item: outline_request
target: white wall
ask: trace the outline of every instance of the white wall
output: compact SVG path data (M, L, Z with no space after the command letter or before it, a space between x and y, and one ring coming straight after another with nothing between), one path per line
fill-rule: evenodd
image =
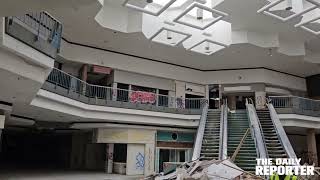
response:
M152 61L138 58L130 56L118 54L110 52L79 46L70 44L62 40L61 46L62 44L60 55L66 59L71 60L77 62L86 63L90 62L92 64L111 67L111 68L125 71L134 72L138 72L142 74L160 77L170 79L180 80L197 83L202 83L202 72L195 70L174 66L167 64Z
M239 84L262 83L269 85L282 87L302 91L306 91L306 83L305 79L269 70L263 69L228 70L220 71L211 71L205 72L157 62L115 53L70 44L62 40L62 45L61 56L67 59L74 61L85 63L89 62L93 64L105 66L120 70L132 72L169 79L199 84Z
M166 90L174 91L174 81L172 80L161 78L153 76L146 76L142 74L135 73L124 71L119 70L115 70L114 73L114 82L141 86L148 87L156 88Z
M243 84L258 83L262 83L275 86L284 87L297 90L306 91L306 79L280 73L265 69L248 69L246 70L236 70L216 71L204 72L204 77L206 77L205 82L207 84Z

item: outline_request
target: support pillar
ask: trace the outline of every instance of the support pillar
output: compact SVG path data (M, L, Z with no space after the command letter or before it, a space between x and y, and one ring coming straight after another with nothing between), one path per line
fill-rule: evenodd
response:
M266 107L266 92L264 91L256 91L255 94L255 100L256 108L257 110L261 109L265 109Z
M0 153L2 150L2 132L4 128L5 120L5 116L3 112L3 115L0 115Z
M117 101L117 92L118 94L117 88L117 84L115 81L112 86L113 91L112 94L112 99L113 101Z
M81 76L81 80L85 82L87 82L88 70L88 65L86 64L84 65L83 65L81 69L81 74L80 72ZM81 87L82 85L81 89L82 87L82 94L84 94L85 96L86 92L86 87L87 89L86 84L82 84Z
M3 129L0 129L0 154L2 151L2 133Z
M209 85L206 85L205 88L205 97L208 101L209 103L209 97L210 99L209 92Z
M159 93L159 89L156 89L156 106L159 106L159 100L160 100L162 96L160 98Z
M168 94L168 99L169 97L168 102L169 104L167 105L171 108L176 108L176 103L175 99L176 95L175 91L169 91Z
M114 144L107 144L107 149L106 147L107 155L105 167L105 169L106 173L111 174L113 169L113 160L114 148Z
M307 139L308 153L309 163L314 163L317 168L318 165L317 148L317 146L315 133L315 129L308 129L307 132Z
M176 99L176 107L180 109L184 109L185 107L185 95L186 83L181 81L175 81Z
M232 95L228 95L230 96L227 96L228 104L230 110L236 110L236 96Z

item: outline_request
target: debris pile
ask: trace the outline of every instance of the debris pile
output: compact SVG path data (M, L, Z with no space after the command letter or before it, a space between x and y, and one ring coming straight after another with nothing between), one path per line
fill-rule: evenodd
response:
M173 172L170 173L165 175L159 175L153 179L157 180L217 180L234 179L244 174L245 172L228 159L225 160L209 160L211 161L204 160L202 161L198 160L190 162L185 163L183 164Z

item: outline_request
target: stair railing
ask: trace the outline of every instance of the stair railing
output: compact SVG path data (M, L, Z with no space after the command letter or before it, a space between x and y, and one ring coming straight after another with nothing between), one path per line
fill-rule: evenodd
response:
M256 146L257 152L258 150L257 156L258 154L259 158L268 158L267 148L266 147L265 140L260 122L255 109L254 104L252 99L246 99L246 107L249 119L251 132Z
M228 115L228 110L227 99L225 99L224 101L223 99L223 104L221 107L220 125L220 131L219 148L219 159L222 160L227 159L227 150L228 132L228 128L227 130L228 124L227 125L228 121L227 122Z
M194 161L200 158L200 156L202 144L205 128L206 121L207 119L208 107L208 103L206 102L203 107L201 117L199 123L199 125L197 129L196 140L194 144L192 159L192 161Z
M269 110L270 116L276 131L279 139L281 143L284 148L285 151L289 158L297 158L297 157L291 144L283 127L281 123L277 113L273 105L274 104L268 103L267 102L267 106Z

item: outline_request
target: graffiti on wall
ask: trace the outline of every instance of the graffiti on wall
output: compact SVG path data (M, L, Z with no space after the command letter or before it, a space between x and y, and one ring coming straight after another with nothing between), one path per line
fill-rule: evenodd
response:
M140 151L136 156L136 169L140 170L144 170L145 161L145 157Z
M130 97L130 102L135 103L152 104L154 104L156 101L156 95L154 93L138 91L134 91L136 92L131 92Z

